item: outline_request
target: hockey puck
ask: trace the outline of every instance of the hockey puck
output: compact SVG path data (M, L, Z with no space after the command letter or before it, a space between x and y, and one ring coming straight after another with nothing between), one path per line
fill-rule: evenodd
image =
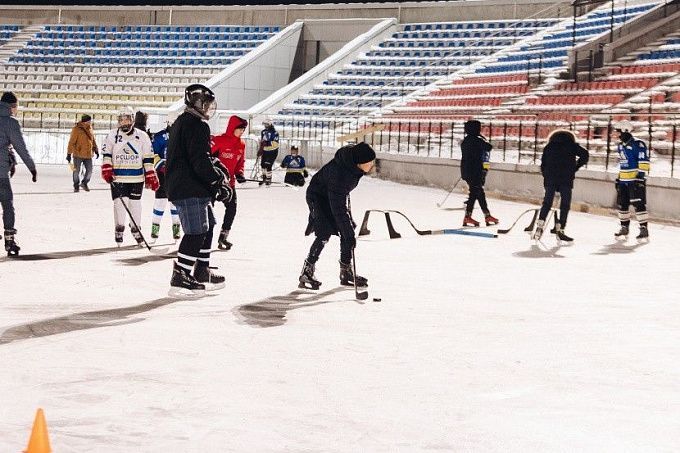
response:
M375 298L374 296L373 301L376 302L380 302L381 300L381 298Z

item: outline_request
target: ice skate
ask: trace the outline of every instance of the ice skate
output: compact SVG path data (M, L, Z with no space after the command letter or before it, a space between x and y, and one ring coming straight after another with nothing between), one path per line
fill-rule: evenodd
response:
M621 240L626 240L629 234L629 227L625 225L622 225L620 229L617 233L614 234L615 238Z
M636 238L639 241L644 241L649 239L649 235L648 228L647 226L641 225L640 227L640 231Z
M230 250L233 244L228 241L227 239L229 232L228 230L222 230L220 233L218 240L218 248L224 250Z
M299 283L298 287L305 289L317 290L321 287L321 282L316 279L314 275L315 265L305 260L301 274L299 278Z
M6 229L4 232L5 251L9 257L15 257L19 255L20 248L15 240L16 229Z
M544 220L538 220L536 225L536 229L534 231L532 235L532 240L537 241L541 239L543 233L545 222Z
M470 216L472 215L466 215L464 218L463 223L463 227L479 227L479 222L475 220Z
M131 227L131 233L133 237L136 241L138 245L138 246L143 247L144 245L144 240L138 229L135 227Z
M119 225L115 227L115 242L118 244L119 248L120 246L123 242L124 237L124 233L125 227Z
M485 216L485 220L486 226L497 225L499 222L499 220L491 215L490 214L486 214Z
M564 231L559 224L557 224L555 230L555 234L558 240L564 242L572 242L573 238L570 237L565 234Z
M356 279L356 287L368 287L368 282L367 278L357 275L355 278L352 268L351 264L348 264L340 262L340 281L341 285L346 286L354 286L355 281Z
M194 273L194 277L197 282L203 284L206 291L212 291L224 288L226 285L225 281L225 277L217 274L213 273L210 267L203 264L197 263L195 267Z
M197 281L188 271L184 269L176 263L173 264L173 272L170 284L171 287L168 293L169 297L178 297L195 298L205 296L205 285Z

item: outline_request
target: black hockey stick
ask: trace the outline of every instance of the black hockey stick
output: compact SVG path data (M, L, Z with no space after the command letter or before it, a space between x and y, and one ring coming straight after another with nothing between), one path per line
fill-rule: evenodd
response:
M113 189L117 194L121 202L129 217L131 222L136 229L143 242L146 247L151 253L158 254L163 254L168 253L169 247L165 247L162 249L153 250L144 237L141 231L126 203L124 202L122 194L119 189L116 182L111 182L110 184Z
M418 235L446 235L451 234L472 236L488 238L496 238L497 234L493 233L473 231L467 230L463 228L441 229L435 230L419 230L408 217L400 211L392 210L368 210L365 214L359 234L361 236L370 234L370 230L368 230L367 225L370 212L380 212L385 214L389 234L391 239L401 238L401 236L394 228L390 215L392 213L399 215L405 219Z
M441 203L436 203L437 207L441 208L458 184L461 181L462 177L459 177L455 184L447 194L445 198L443 199Z
M299 187L294 185L283 182L273 181L269 183L271 184L270 185L274 184L280 187L288 187L293 189L294 190L299 190ZM248 182L257 182L261 184L262 180L246 178L245 181Z
M355 291L355 298L358 300L366 300L368 297L368 291L358 291L357 280L356 262L355 255L355 249L353 246L352 251L353 276L354 287Z
M510 232L524 215L528 213L533 212L534 216L529 226L524 231L532 231L535 220L538 215L539 209L533 208L525 211L521 213L509 228L505 229L498 229L497 232L499 234L506 234Z

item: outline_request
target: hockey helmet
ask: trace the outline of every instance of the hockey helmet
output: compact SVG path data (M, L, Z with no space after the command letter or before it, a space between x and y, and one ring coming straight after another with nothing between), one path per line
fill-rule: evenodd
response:
M135 112L131 107L127 106L120 109L117 116L118 128L125 133L127 133L131 131L134 125L135 117Z
M185 96L184 101L186 105L194 110L206 120L210 119L216 110L217 106L215 95L213 91L207 87L201 84L191 84L185 90Z
M624 143L628 143L633 137L631 133L633 129L632 123L628 121L621 121L616 124L615 129L619 132L619 136L620 140Z
M262 122L263 126L265 126L265 128L268 128L272 126L273 124L273 122L271 118L269 117L265 117Z

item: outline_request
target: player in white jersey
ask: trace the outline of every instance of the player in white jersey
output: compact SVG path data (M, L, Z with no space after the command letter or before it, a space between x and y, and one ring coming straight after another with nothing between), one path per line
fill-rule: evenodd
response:
M119 244L123 242L123 236L127 214L126 206L132 215L130 222L131 233L139 245L143 245L143 239L138 229L141 228L141 199L143 187L156 191L159 186L158 179L153 167L153 153L150 139L145 131L134 128L134 112L129 106L118 112L118 127L110 132L102 147L103 162L101 170L102 177L111 187L111 192L114 205L115 241Z

